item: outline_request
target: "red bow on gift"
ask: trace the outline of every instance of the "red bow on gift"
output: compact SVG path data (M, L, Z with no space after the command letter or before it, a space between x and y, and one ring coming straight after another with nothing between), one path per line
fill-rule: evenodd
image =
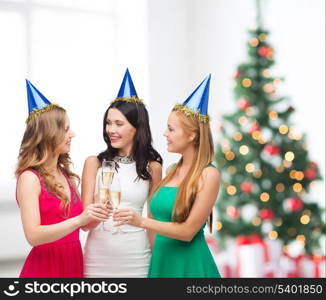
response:
M263 248L264 254L264 260L265 262L269 261L269 257L267 244L264 241L258 234L255 234L251 236L246 236L242 235L238 237L237 238L236 240L237 246L244 245L256 244L260 244Z
M295 262L295 272L289 274L289 277L300 277L300 268L301 260L305 258L307 258L311 260L313 262L314 266L314 278L320 278L320 272L319 263L326 260L326 256L316 255L309 255L311 256L304 254L299 255L296 257L292 257L290 256L286 253L283 255Z
M267 262L269 261L269 257L267 244L265 242L258 234L255 234L251 236L246 236L242 235L237 237L236 239L237 253L237 259L236 274L238 278L240 275L240 263L239 246L248 245L258 244L259 245L263 248L264 257L264 261Z
M314 264L314 272L315 278L320 278L320 274L319 263L326 260L326 256L316 255L311 255L311 258Z

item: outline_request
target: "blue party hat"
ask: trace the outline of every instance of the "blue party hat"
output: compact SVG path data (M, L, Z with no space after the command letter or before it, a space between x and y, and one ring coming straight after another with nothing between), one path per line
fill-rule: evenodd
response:
M200 121L205 123L209 121L209 117L207 113L208 109L209 90L211 75L209 74L192 93L184 102L182 105L179 104L174 107L174 110L178 110L182 112L188 116L191 115L196 117Z
M54 107L59 107L57 106L59 105L53 104L35 87L30 81L26 79L27 96L28 100L28 106L29 116L27 120L27 122L31 119L38 115L42 113L50 110Z
M143 104L143 100L139 99L135 88L130 74L128 68L127 68L121 85L117 96L115 100L113 101L123 101L130 102L139 103Z

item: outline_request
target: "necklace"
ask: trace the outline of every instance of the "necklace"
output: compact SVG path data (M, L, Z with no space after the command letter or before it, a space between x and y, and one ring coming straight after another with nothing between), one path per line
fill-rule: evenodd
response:
M130 164L134 162L134 161L133 157L129 156L124 156L116 155L113 159L113 161L117 162L115 163Z

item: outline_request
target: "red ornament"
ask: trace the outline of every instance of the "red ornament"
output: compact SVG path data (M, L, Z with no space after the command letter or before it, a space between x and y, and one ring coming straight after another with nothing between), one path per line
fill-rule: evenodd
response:
M309 165L309 167L314 168L312 169L317 169L318 167L317 163L313 162L310 162Z
M249 133L253 133L255 131L260 131L260 126L256 123L254 124L253 124L249 131L251 132Z
M236 70L233 76L236 80L238 78L242 75L241 72L239 70Z
M268 209L261 209L259 212L259 214L262 220L270 220L274 218L274 214L272 210Z
M269 144L265 146L263 150L265 153L271 156L280 154L280 152L281 152L279 147L277 146L271 145Z
M303 203L301 199L296 197L292 197L294 198L289 198L284 201L284 209L289 212L297 212L301 210L303 206Z
M258 54L262 57L266 57L270 51L270 48L265 46L263 46L258 49Z
M245 193L252 193L253 190L253 186L252 182L248 181L246 181L242 183L240 187L241 190Z
M251 102L248 100L244 98L240 98L238 101L238 106L241 110L245 110L251 106Z
M307 168L309 169L305 170L304 174L306 179L310 180L314 180L315 179L317 175L315 170L311 168Z
M227 206L227 215L232 219L237 219L240 215L240 213L238 209L233 206L229 206L228 208Z

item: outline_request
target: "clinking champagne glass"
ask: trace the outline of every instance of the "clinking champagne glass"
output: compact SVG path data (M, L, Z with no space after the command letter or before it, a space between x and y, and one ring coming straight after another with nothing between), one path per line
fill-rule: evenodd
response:
M119 206L121 199L121 189L119 177L118 178L117 172L114 172L109 190L109 200L113 210L116 210ZM119 233L120 231L120 227L118 227L116 232Z
M99 200L102 204L106 205L111 202L109 202L110 195L109 192L113 176L113 172L111 170L109 161L108 161L104 159L102 162L102 168L101 173L99 177L98 188L99 186ZM102 222L102 227L104 231L106 231L105 226L105 222Z
M113 175L113 173L111 167L111 163L108 161L104 159L102 162L102 169L101 178L103 185L108 186L110 186L112 181Z
M109 187L108 185L104 185L102 180L100 175L99 177L98 184L98 188L99 202L102 204L107 205L109 202L109 196L110 198L109 191ZM103 220L102 224L102 228L105 232L105 223Z

